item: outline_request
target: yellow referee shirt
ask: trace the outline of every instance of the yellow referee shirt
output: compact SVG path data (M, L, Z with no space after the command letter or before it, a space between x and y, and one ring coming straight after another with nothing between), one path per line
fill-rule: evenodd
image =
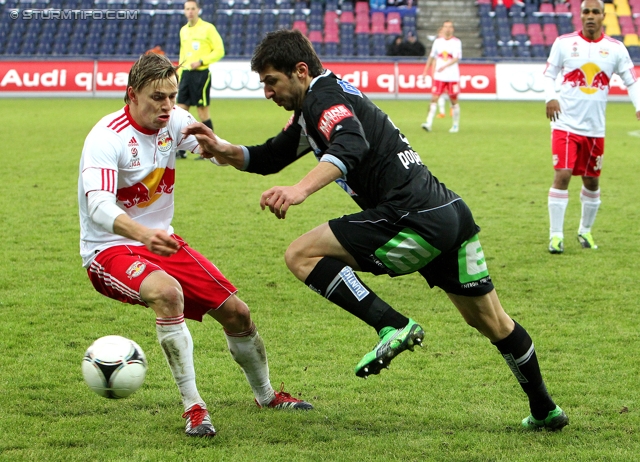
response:
M214 25L199 18L197 22L193 27L187 24L180 29L180 58L181 70L191 70L191 63L201 61L201 65L196 70L206 70L210 64L217 62L225 55L223 40Z

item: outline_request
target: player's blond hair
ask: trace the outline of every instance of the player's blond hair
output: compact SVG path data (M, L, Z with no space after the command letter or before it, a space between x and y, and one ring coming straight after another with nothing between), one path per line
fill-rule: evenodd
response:
M178 78L178 67L173 65L173 63L165 56L153 53L141 55L131 68L129 73L127 87L124 98L125 103L130 104L130 99L128 93L128 88L132 87L135 93L139 91L150 83L167 79L174 77Z

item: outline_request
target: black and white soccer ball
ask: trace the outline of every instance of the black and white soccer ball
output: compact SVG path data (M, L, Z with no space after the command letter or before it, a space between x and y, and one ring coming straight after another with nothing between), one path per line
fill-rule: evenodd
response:
M109 335L98 339L86 350L82 363L82 371L85 381L91 390L104 398L117 399L128 397L141 386L145 378L147 367L146 355L137 343L124 337L115 335Z

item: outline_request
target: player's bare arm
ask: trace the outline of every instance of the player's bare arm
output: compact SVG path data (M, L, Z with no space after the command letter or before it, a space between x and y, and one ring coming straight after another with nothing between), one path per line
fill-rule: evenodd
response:
M301 203L310 195L343 176L341 170L334 165L328 162L321 162L313 169L297 184L293 186L275 186L264 192L261 197L260 204L263 211L267 206L271 212L275 214L278 219L285 219L288 208L292 205L297 205Z
M550 100L546 105L546 114L547 118L551 121L556 121L560 112L561 112L560 107L558 100L553 99L555 100Z
M174 254L179 250L180 246L178 242L169 235L166 231L159 229L152 229L138 223L125 214L121 214L115 220L113 227L114 233L143 243L148 250L158 255L165 256L169 256Z
M201 155L206 158L210 158L214 157L218 163L231 165L240 170L244 163L244 155L241 146L233 145L217 137L209 127L201 123L195 123L181 129L184 136L194 135L198 141L201 151Z
M459 58L456 58L448 62L444 65L437 69L438 72L442 72L445 68L449 67L459 62Z
M423 77L429 75L431 71L431 67L434 62L433 58L430 56L428 59L423 72Z

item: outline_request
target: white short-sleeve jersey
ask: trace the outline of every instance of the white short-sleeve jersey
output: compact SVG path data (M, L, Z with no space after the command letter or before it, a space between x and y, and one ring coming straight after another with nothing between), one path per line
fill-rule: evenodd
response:
M168 125L157 131L149 130L139 126L130 115L129 106L124 108L101 119L90 132L85 141L80 162L78 189L80 224L80 252L85 268L91 263L97 251L116 245L131 244L136 245L140 243L109 232L92 220L88 213L87 194L93 191L106 191L114 194L117 200L116 204L132 219L150 228L161 229L173 234L171 223L174 211L174 193L176 150L194 151L198 143L194 136L184 137L180 129L196 121L187 111L177 107L173 108Z
M449 82L458 82L460 79L460 72L458 63L447 67L438 73L439 68L456 58L462 59L462 51L461 42L458 38L454 37L447 39L440 37L434 40L431 51L429 56L435 60L434 80Z
M636 81L633 63L624 44L604 34L596 41L588 40L580 31L558 37L552 46L544 74L548 78L555 79L560 73L561 79L560 91L557 98L560 105L560 113L556 121L550 123L552 128L590 137L605 137L605 112L611 77L615 73L621 77L625 85L629 86Z

